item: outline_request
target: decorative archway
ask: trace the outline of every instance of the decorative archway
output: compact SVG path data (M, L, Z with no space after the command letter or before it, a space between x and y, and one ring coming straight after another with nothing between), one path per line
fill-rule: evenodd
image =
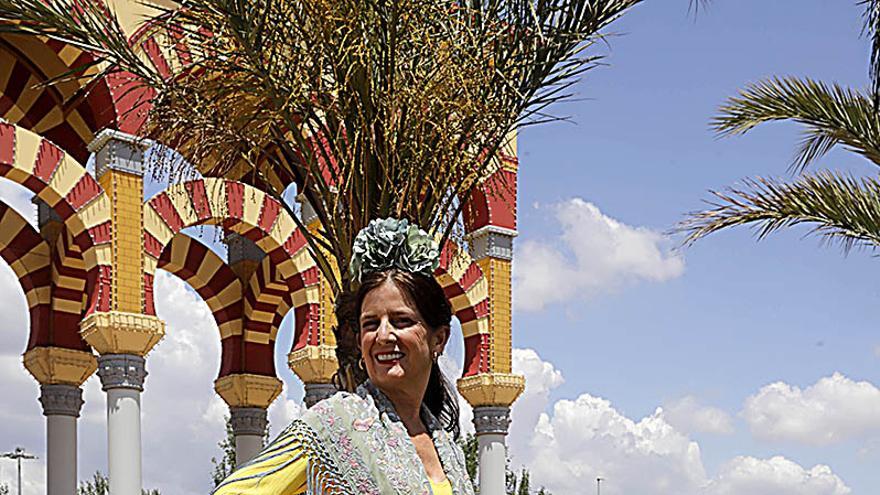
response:
M275 377L273 350L277 326L295 300L300 299L295 290L291 295L290 289L304 284L308 270L315 265L307 255L304 239L296 231L295 224L278 202L252 186L228 180L208 178L173 185L148 200L144 208L144 242L147 259L144 276L146 287L152 288L155 269L160 266L160 257L178 233L185 228L197 225L217 225L254 243L265 255L264 260L239 289L242 306L239 324L229 323L221 334L224 353L221 378L230 374L243 373ZM317 304L306 290L300 294L304 304ZM150 304L145 309L146 314L155 314L155 309ZM225 364L239 362L238 366Z
M109 203L101 187L82 165L47 139L20 127L0 121L0 176L18 183L29 189L52 210L56 213L68 234L70 244L75 246L85 262L87 303L86 314L98 311L106 311L110 305L110 283L112 275L110 260L111 227Z

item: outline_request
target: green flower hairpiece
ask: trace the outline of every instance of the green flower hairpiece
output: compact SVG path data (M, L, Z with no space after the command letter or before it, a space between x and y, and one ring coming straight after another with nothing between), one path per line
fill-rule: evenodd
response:
M435 240L426 232L406 219L385 218L373 220L357 234L354 242L350 270L354 279L360 282L366 274L393 268L415 273L420 273L431 276L439 265L439 247Z

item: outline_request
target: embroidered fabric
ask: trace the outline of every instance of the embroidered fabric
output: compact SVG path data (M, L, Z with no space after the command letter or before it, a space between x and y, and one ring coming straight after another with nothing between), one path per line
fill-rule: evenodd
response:
M341 392L313 406L299 419L294 421L259 455L230 476L219 488L242 482L256 482L280 473L305 459L307 463L306 494L415 494L430 495L434 493L420 458L390 400L369 381L352 394ZM421 412L423 420L433 440L453 495L473 495L473 488L466 470L463 453L429 410L423 406ZM284 462L272 462L281 458Z

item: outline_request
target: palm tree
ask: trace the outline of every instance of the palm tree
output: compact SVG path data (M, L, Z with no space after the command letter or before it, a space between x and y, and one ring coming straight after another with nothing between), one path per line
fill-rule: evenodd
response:
M602 30L642 0L298 0L184 0L178 8L158 8L130 41L112 11L98 0L0 0L0 31L42 36L70 44L94 55L95 63L67 75L91 81L114 74L132 81L132 88L147 88L155 95L134 111L150 108L142 135L175 150L204 175L232 178L255 184L279 200L293 182L314 211L319 227L311 230L299 223L313 257L340 302L338 350L341 366L351 344L346 301L356 284L347 273L354 235L372 219L391 216L410 219L444 242L455 232L471 193L500 166L496 156L508 151L514 132L524 126L558 120L547 112L549 106L569 96L572 85L601 59L589 47L603 39ZM154 65L141 52L142 41L150 38L171 63ZM187 168L159 153L156 168L178 177Z
M863 0L858 3L864 7L864 32L871 40L870 86L868 90L853 89L803 78L773 78L750 86L724 104L711 126L722 136L740 135L765 122L793 121L806 128L789 170L798 175L792 182L763 177L745 180L743 185L712 193L711 209L691 214L678 228L688 234L685 243L690 244L714 232L730 227L749 224L756 226L758 239L778 230L800 224L807 224L826 241L840 243L845 250L858 246L880 248L880 183L875 176L857 177L833 171L807 172L808 167L837 146L860 155L880 167L880 0Z

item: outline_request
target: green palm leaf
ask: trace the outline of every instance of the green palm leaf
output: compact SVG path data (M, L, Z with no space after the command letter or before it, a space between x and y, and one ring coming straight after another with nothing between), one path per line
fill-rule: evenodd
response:
M712 127L722 136L744 134L756 126L765 122L790 120L804 125L806 130L791 166L795 171L800 171L837 145L842 145L880 166L880 120L870 97L858 91L809 79L785 78L773 78L766 81L748 86L738 97L731 98L720 108L720 115L712 121Z
M710 203L711 209L695 213L679 225L677 231L687 233L685 244L689 245L715 232L731 227L743 225L755 225L758 239L762 239L768 235L781 229L803 224L812 225L812 233L820 235L827 241L840 243L846 251L857 245L875 249L880 247L880 182L873 178L857 178L832 172L824 171L816 174L804 174L792 183L763 178L745 181L744 186L731 188L724 192L712 192L716 199Z

